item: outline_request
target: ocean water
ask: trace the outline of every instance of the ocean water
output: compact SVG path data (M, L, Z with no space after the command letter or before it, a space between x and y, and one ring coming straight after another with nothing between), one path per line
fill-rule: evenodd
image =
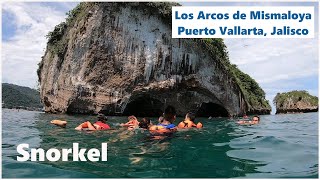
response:
M96 132L75 131L74 127L85 120L93 120L94 116L76 116L49 114L20 110L2 109L2 178L106 178L110 177L137 178L167 177L172 178L189 178L193 177L204 178L318 178L318 113L295 114L285 115L269 115L261 116L261 121L259 125L245 126L236 125L235 120L229 120L221 118L211 120L204 118L196 119L204 124L204 129L196 130L180 131L169 137L156 140L148 132L139 130L129 132L118 127L119 123L126 121L126 117L110 117L109 123L115 130ZM66 162L59 161L55 162L46 161L42 162L20 162L16 161L18 154L15 148L22 143L28 143L31 148L41 148L45 149L54 148L71 148L74 142L78 142L81 148L100 148L102 142L108 142L108 162L74 162L70 161ZM68 121L67 128L61 128L54 126L49 123L53 119L63 119ZM178 117L176 124L182 119ZM151 118L155 122L156 118Z

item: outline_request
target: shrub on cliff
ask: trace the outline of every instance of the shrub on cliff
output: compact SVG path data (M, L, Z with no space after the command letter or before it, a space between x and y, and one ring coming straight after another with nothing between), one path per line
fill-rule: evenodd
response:
M66 13L67 17L65 22L62 22L54 27L54 30L47 33L46 37L48 40L48 44L54 45L55 44L59 42L62 38L68 26L70 26L73 22L77 16L77 15L81 13L84 5L84 3L79 3L75 8Z
M49 49L54 53L58 55L62 60L64 58L63 57L67 48L67 43L68 39L65 36L65 32L67 31L68 27L72 27L75 22L76 19L79 18L83 17L86 12L84 10L86 6L90 4L88 3L79 3L75 8L66 13L67 16L65 22L62 22L54 27L54 30L49 32L46 36L48 40L48 49Z

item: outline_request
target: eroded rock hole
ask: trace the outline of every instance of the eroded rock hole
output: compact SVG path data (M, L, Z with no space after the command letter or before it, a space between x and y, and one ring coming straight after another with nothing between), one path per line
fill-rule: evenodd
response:
M197 113L196 113L198 117L228 117L229 113L228 112L223 106L213 103L202 103L201 107L198 109Z
M128 103L123 113L123 115L127 115L126 116L130 115L134 115L140 117L157 117L161 115L162 115L163 108L164 104L160 101L156 99L148 97L140 97Z

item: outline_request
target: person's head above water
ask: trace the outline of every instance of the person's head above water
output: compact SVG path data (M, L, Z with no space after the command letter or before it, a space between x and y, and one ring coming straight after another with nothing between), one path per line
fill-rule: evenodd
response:
M172 106L167 106L167 107L164 112L164 120L166 120L170 122L170 123L174 123L173 122L176 118L176 111L174 107Z
M194 122L195 118L196 118L195 114L196 113L188 112L185 117L185 119L189 119L190 121Z
M150 124L150 119L146 118L143 118L139 124L140 129L141 128L148 129Z
M256 115L256 116L253 117L252 120L253 121L259 122L260 121L260 117Z
M97 115L97 120L102 122L106 122L107 120L107 118L104 114L100 113Z
M137 118L133 115L132 115L128 117L128 121L137 120Z

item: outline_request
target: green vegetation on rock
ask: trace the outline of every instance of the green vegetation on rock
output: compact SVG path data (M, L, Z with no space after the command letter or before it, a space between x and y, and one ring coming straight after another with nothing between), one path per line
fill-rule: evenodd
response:
M25 87L12 84L4 83L2 83L2 98L3 108L42 108L43 106L40 102L40 96L39 92L34 89L28 88L30 87Z
M235 65L230 63L227 48L224 43L223 39L217 38L213 39L201 39L196 41L201 42L205 44L205 48L210 52L215 61L217 61L223 66L220 66L227 74L231 76L231 77L239 87L244 96L249 111L257 109L262 109L271 111L271 107L269 103L265 98L265 93L258 83L247 74L243 72Z
M63 37L68 27L69 27L73 25L75 20L79 14L84 13L83 11L85 7L86 3L79 3L75 8L66 13L67 17L65 22L61 22L60 24L56 25L53 31L49 32L46 36L46 37L48 40L48 44L51 45L56 45L58 42L58 45L60 41L63 40ZM61 49L60 47L59 49Z
M82 18L83 17L87 14L85 10L87 7L91 6L96 3L89 3L83 2L78 4L75 8L66 13L67 16L65 21L59 24L54 27L53 31L47 32L49 33L45 36L48 40L47 47L47 51L51 52L51 58L53 58L55 54L56 55L58 56L59 60L60 67L64 59L64 56L66 52L69 39L68 38L66 34L69 28L72 28L77 20ZM39 81L40 81L41 70L43 66L43 60L41 60L38 64L37 75L38 73ZM43 56L42 59L44 58Z
M263 90L255 80L251 78L248 74L244 73L238 69L236 65L230 65L230 70L232 74L233 74L235 78L237 83L242 91L247 102L252 108L269 109L271 110L271 106L270 106L268 101L265 98L265 93Z
M58 57L63 58L67 45L67 40L68 40L64 35L66 31L68 26L70 26L72 21L76 15L77 10L73 10L66 14L69 16L67 17L66 22L63 22L55 26L54 30L50 32L46 35L46 37L48 40L48 49L50 49L53 53L58 55ZM80 8L76 8L74 9L78 9Z

